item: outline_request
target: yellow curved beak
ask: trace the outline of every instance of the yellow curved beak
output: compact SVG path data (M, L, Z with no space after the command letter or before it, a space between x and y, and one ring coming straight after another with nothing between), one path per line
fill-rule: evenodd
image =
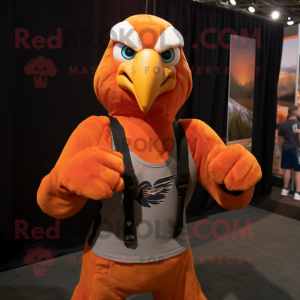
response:
M129 91L134 95L142 112L147 113L157 96L174 88L176 84L176 70L174 66L163 62L159 54L155 51L151 49L144 49L136 54L132 61L125 62L120 64L117 74L117 83L120 87Z

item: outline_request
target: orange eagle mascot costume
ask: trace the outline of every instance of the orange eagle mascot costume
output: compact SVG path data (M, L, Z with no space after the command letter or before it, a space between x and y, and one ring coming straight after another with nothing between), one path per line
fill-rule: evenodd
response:
M241 209L248 205L253 195L255 185L262 177L260 166L254 156L239 144L226 146L214 131L202 121L194 119L179 120L177 124L181 128L188 146L185 151L187 164L177 167L177 158L183 157L173 126L176 114L188 97L192 88L191 72L182 49L184 42L180 33L167 21L151 15L135 15L112 27L110 42L95 74L94 87L98 99L108 112L109 116L92 116L82 122L71 135L54 168L42 181L37 194L37 201L43 211L54 218L67 218L77 213L85 204L89 198L99 202L99 209L85 244L80 280L71 300L123 300L131 295L151 292L154 300L206 300L196 277L184 214L175 234L174 229L180 210L178 199L183 199L182 212L186 208L197 180L221 206L227 209ZM117 122L125 135L125 147L131 160L131 169L125 162L125 155L115 149L121 149L112 127ZM180 186L176 180L181 170L188 168L187 183ZM126 170L134 172L135 179L127 184ZM86 142L78 150L78 140ZM133 181L138 183L131 195Z

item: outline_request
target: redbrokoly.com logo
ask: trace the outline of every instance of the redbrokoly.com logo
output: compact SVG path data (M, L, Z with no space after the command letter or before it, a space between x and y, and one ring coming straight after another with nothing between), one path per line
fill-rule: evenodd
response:
M55 263L55 259L52 255L51 251L42 247L37 247L36 249L32 249L28 251L27 255L24 258L25 265L26 264L33 264L34 276L35 277L45 277L46 275L46 269L47 265L52 267Z
M34 79L34 87L37 88L46 88L47 84L48 76L55 76L57 72L57 68L54 65L52 60L44 58L43 56L40 56L35 59L31 59L25 67L24 70L25 74L29 75L33 75Z

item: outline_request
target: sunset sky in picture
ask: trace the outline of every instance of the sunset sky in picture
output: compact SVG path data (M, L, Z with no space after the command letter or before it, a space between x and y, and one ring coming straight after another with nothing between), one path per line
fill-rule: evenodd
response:
M297 52L298 44L298 38L294 38L292 39L284 40L283 45L282 56L280 74L280 78L288 75L292 73L296 73Z
M236 46L231 49L231 75L239 84L243 85L248 82L253 81L254 83L255 73L255 43L251 42L251 43L247 42L248 38L245 37L244 48L240 48L240 43L235 41L240 38L237 36L232 36L233 40L233 46L236 42ZM249 48L249 45L252 45L252 48Z

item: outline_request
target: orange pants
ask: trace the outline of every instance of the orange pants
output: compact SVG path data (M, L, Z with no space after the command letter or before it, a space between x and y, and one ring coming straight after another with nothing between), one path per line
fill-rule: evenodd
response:
M125 300L126 297L136 294L152 292L153 300L206 300L195 274L193 263L192 253L190 247L186 250L178 255L161 261L148 263L124 263L116 262L104 259L98 256L90 249L88 244L86 243L83 256L80 280L73 294L72 300Z

